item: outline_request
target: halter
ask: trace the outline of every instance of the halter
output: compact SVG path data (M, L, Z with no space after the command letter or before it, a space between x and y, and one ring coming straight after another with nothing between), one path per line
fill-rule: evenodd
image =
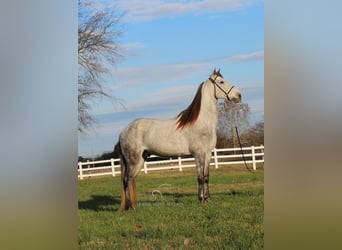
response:
M229 94L234 87L233 85L227 92L221 87L216 83L216 78L217 80L218 75L217 75L214 80L210 77L209 76L209 80L223 92L226 96L229 101L231 101L229 97ZM215 94L215 98L218 99L216 95L216 88L214 87Z

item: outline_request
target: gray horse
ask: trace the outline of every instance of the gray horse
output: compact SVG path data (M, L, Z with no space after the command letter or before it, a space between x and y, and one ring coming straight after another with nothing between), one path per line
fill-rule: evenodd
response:
M198 199L203 202L210 200L208 182L209 184L209 168L211 156L211 152L215 146L216 142L216 128L218 117L218 112L217 99L220 98L236 102L241 102L241 95L240 91L224 79L219 70L215 70L205 82L201 83L191 104L175 118L166 120L148 119L138 119L129 124L120 134L118 146L120 150L121 166L121 178L122 186L121 203L119 211L123 211L131 208L135 209L137 201L135 179L143 166L145 160L148 155L153 154L164 156L176 156L191 155L195 158L198 180Z

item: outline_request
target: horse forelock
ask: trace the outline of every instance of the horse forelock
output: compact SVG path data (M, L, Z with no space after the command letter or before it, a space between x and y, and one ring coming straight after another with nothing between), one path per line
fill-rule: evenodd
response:
M202 92L202 90L203 82L199 87L193 100L189 107L178 114L177 119L177 130L180 129L184 128L185 126L193 124L197 119L199 115L201 106Z

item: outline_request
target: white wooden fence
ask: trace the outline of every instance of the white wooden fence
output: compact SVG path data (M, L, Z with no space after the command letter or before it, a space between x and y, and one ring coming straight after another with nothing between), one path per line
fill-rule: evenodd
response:
M82 179L86 177L109 175L115 176L120 173L120 159L111 159L109 160L78 162L78 178ZM152 155L145 161L144 166L141 171L144 171L146 175L148 171L178 169L182 172L182 169L195 167L194 157L180 157L173 159L154 160L153 158L157 158L159 156ZM243 156L240 148L233 148L217 149L215 148L212 152L212 156L210 164L211 166L215 166L216 170L221 165L244 164ZM256 164L264 162L264 145L259 146L243 147L244 156L247 164L252 163L252 169L256 171ZM96 165L105 163L105 166L96 167Z

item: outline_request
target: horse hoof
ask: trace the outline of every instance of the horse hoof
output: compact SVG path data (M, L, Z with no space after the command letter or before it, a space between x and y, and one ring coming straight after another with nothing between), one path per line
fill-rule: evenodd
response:
M211 198L209 197L205 198L203 197L199 197L199 201L202 203L204 203L211 202Z

